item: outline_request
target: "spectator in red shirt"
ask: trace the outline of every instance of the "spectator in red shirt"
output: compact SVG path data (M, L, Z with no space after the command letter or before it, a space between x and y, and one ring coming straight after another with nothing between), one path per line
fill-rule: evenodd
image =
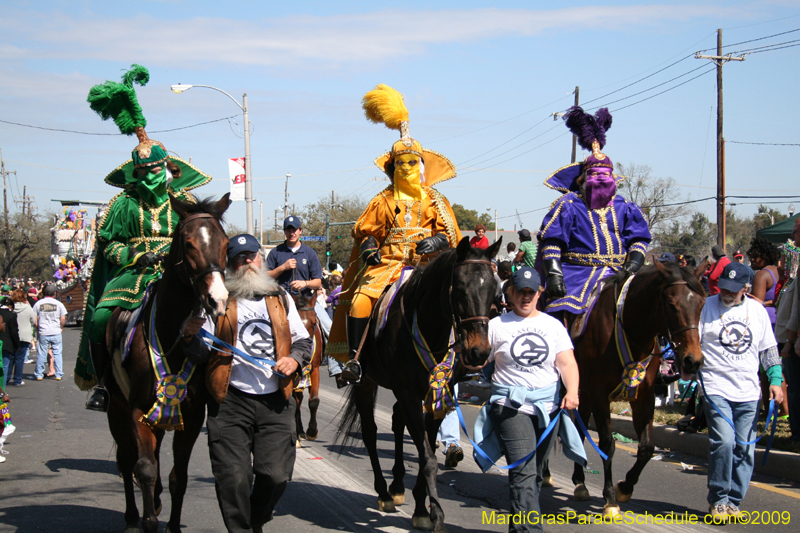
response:
M726 256L721 246L715 245L712 249L712 255L715 261L715 263L711 269L708 277L709 291L710 297L721 292L717 286L721 274L726 265L730 264L731 260Z
M485 235L486 231L486 227L482 224L478 224L475 229L476 236L471 239L470 244L473 248L485 249L489 247L489 243L488 239Z

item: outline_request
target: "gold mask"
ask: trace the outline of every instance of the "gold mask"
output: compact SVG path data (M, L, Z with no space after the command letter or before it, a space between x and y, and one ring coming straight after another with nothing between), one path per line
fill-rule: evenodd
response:
M418 155L410 153L406 153L394 157L394 195L396 201L403 200L422 200L421 177L421 159Z

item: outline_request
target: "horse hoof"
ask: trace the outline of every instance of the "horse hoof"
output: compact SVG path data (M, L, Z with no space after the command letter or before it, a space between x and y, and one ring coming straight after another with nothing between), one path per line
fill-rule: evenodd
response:
M580 484L575 487L574 492L574 499L577 501L587 501L592 500L588 490L584 484Z
M305 432L298 432L298 440L303 439L307 439L307 436Z
M602 516L605 518L612 518L621 514L620 507L617 505L607 504L603 506Z
M543 477L542 483L542 487L554 487L552 475L548 475Z
M297 439L296 442L295 447L298 448L298 449L303 447L299 439Z
M394 502L391 500L385 501L378 499L378 510L382 512L392 513L397 512Z
M396 505L403 505L405 501L405 494L404 492L397 494L393 494L390 490L391 497L392 495L393 503Z
M126 524L125 528L124 533L141 533L140 527L139 527L138 523L136 524Z
M433 531L434 527L433 523L428 515L423 516L412 516L412 528L416 529L428 531Z
M318 432L314 432L313 435L311 432L307 432L306 435L306 439L310 441L314 441L316 440L318 436Z
M155 511L154 511L156 516L159 516L163 508L161 503L159 503L155 509Z
M615 485L615 498L618 503L627 503L631 499L632 493L628 494L623 492L620 486L621 481Z

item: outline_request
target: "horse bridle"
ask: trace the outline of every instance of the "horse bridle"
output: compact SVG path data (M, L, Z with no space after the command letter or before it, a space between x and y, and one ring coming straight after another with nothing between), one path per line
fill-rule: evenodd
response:
M489 316L476 316L464 318L460 318L454 305L452 297L453 287L453 280L455 272L455 269L461 266L471 264L482 264L491 266L491 261L484 259L467 259L455 263L452 270L449 294L449 301L453 314L454 328L458 328L462 324L470 322L480 322L485 325L490 321Z
M212 262L209 267L196 274L191 273L184 260L184 252L182 243L182 239L178 238L173 262L173 266L182 267L184 273L190 282L194 293L202 306L202 297L199 293L197 286L208 274L218 272L224 276L225 269ZM180 231L190 222L201 219L209 219L217 220L217 218L208 213L194 213L181 220L175 230L175 235L180 237ZM173 254L172 249L169 254Z

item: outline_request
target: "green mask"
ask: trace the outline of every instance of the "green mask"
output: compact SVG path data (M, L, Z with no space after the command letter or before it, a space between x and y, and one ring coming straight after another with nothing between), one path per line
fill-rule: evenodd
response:
M162 205L169 197L167 191L166 168L162 167L161 171L156 173L149 172L137 182L136 189L142 199L152 206L156 207Z

